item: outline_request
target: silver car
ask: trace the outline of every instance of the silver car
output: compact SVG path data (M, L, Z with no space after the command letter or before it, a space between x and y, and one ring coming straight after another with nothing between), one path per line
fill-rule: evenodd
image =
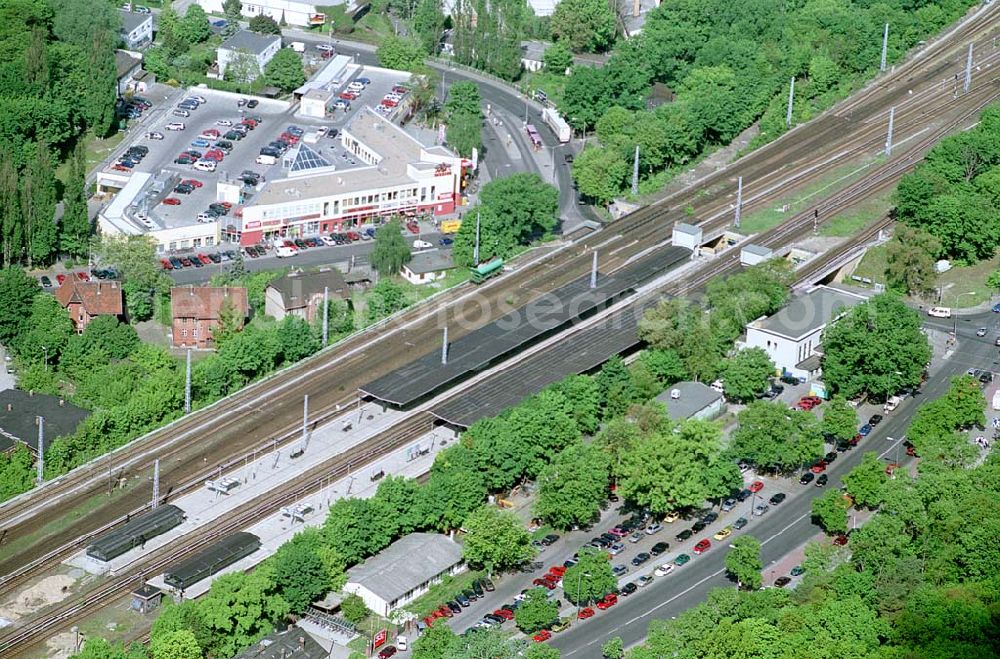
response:
M755 516L761 516L765 514L769 510L769 506L766 504L760 503L762 504L758 504L754 507L753 514Z

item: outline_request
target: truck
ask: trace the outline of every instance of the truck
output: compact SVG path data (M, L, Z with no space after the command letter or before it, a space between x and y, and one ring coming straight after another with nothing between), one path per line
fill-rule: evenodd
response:
M994 394L992 400L992 409L995 411L1000 411L1000 388Z
M440 227L441 233L448 234L452 234L458 232L462 224L462 220L446 220L441 222Z
M572 136L572 130L568 124L559 114L554 108L544 108L541 113L544 123L552 129L560 143L565 143L569 142Z
M306 48L304 42L294 41L287 46L297 53L304 53Z
M266 165L273 165L278 161L274 156L263 154L258 155L255 161L257 164Z

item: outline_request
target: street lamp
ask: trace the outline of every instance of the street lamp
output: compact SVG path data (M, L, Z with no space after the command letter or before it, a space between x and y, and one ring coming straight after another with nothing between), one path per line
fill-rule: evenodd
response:
M47 347L45 346L41 346L44 352L44 369L46 373L47 371L47 359L48 361L47 352Z
M578 620L580 615L582 596L582 578L585 576L590 579L592 575L588 573L583 573L581 572L578 577L577 602L577 608Z

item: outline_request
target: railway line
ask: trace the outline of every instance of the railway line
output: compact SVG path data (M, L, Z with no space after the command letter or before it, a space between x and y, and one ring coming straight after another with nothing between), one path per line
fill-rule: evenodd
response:
M50 631L71 622L119 597L141 574L155 574L204 548L221 536L243 529L264 516L272 514L289 501L315 493L333 476L342 475L353 465L364 464L404 445L429 428L431 420L421 410L409 415L400 423L365 442L349 454L342 454L306 472L301 479L283 485L244 505L220 521L205 525L135 562L126 573L112 578L79 597L55 607L0 638L0 654L20 651L37 642ZM853 205L866 196L892 185L922 159L924 153L945 135L968 122L1000 93L1000 88L985 86L969 96L960 113L942 126L923 137L905 156L889 161L863 180L849 186L831 199L801 213L781 225L756 237L755 241L766 246L781 247L813 229L817 212L833 213ZM737 250L730 250L718 258L710 260L677 282L667 285L666 290L678 294L688 294L702 287L712 278L738 268ZM856 236L847 245L866 241L892 221L887 216ZM649 304L656 292L632 298L628 306ZM839 255L835 252L818 258L813 269Z
M586 272L590 264L589 250L615 251L601 269L614 269L667 237L675 220L700 223L707 231L729 224L736 175L744 176L744 212L759 207L819 177L848 158L869 152L885 138L885 128L877 119L896 104L896 133L902 138L921 129L927 118L960 112L966 105L983 106L981 95L997 81L987 78L997 54L988 52L977 65L970 94L952 98L947 78L970 39L975 41L977 51L990 49L989 30L995 30L995 7L966 22L933 51L939 55L914 58L851 99L686 190L628 216L606 230L538 258L475 290L463 286L342 342L338 346L256 384L225 401L184 418L124 448L108 459L67 474L35 494L0 507L1 546L13 543L63 513L64 502L103 490L109 467L136 482L128 491L62 529L39 538L40 543L57 548L38 561L25 560L39 555L25 539L0 559L0 592L9 591L51 562L86 543L95 533L147 508L149 490L140 476L150 472L153 458L161 458L161 477L171 495L215 473L221 466L240 463L245 453L292 440L300 429L301 399L307 393L317 423L356 399L355 391L362 382L400 366L426 346L436 344L439 328L446 322L456 338L491 320L496 311L519 305ZM810 209L754 239L756 243L773 244L808 232L814 220ZM676 292L694 291L714 276L738 267L734 255L710 261ZM904 159L930 142L922 140L898 149ZM845 204L821 206L826 218ZM883 188L896 179L884 178Z

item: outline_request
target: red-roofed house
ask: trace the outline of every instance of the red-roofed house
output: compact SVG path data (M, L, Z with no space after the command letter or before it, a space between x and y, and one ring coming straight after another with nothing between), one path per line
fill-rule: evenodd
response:
M227 302L232 306L237 323L241 327L248 311L247 289L238 287L171 287L172 331L173 347L214 348L212 331L220 325L220 313Z
M61 305L66 308L75 325L77 332L82 333L89 322L98 316L107 315L118 317L123 316L123 300L121 287L117 281L97 282L68 281L57 289L54 295Z

